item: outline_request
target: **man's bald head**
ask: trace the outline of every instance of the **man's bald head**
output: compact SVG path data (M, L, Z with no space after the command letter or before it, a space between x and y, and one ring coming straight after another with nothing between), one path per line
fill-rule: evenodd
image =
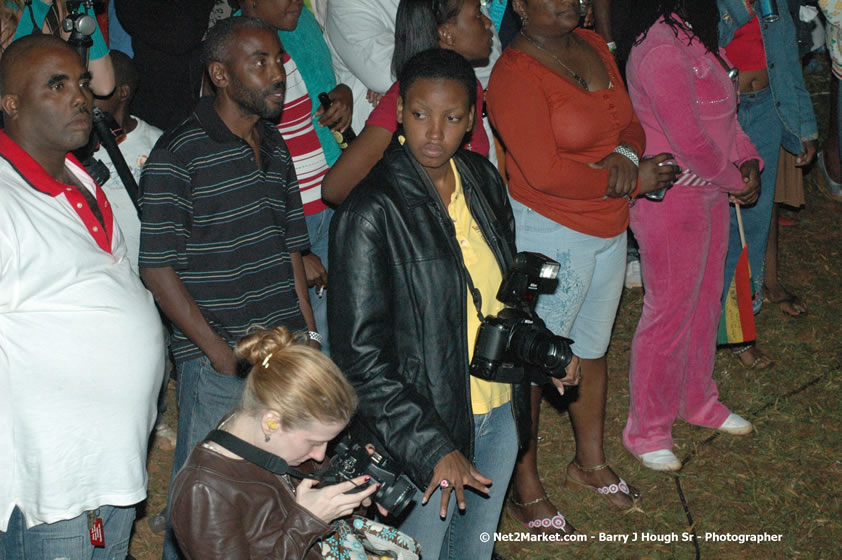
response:
M93 98L90 88L91 76L74 50L57 38L40 35L21 38L11 44L0 61L0 103L4 116L5 133L56 178L63 167L65 154L87 143L91 127L91 110Z
M45 49L65 49L75 53L65 42L55 36L42 34L21 37L10 44L3 53L0 59L0 97L9 93L13 93L16 87L20 87L26 76L26 71L34 64L33 55Z

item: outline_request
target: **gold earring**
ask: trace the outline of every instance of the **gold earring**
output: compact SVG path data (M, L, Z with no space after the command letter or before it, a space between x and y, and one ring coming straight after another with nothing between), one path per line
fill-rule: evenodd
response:
M271 429L277 429L279 425L276 421L269 420L268 422L267 420L267 426Z

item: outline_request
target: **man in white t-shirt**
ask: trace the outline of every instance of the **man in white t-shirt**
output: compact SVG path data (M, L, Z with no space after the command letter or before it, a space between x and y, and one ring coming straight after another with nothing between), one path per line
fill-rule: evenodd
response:
M107 97L95 97L94 105L112 116L121 127L123 133L116 140L119 149L136 183L139 183L142 168L148 156L161 134L162 130L129 113L129 107L138 85L138 74L130 57L121 51L111 50L111 57L115 75L115 90ZM92 156L103 162L109 170L110 177L102 186L112 207L114 215L125 240L132 269L138 274L138 261L140 241L140 222L137 210L121 180L116 168L104 146L100 145ZM166 423L163 415L167 407L167 396L166 389L169 375L165 375L158 401L158 415L156 421L154 442L157 447L167 450L174 450L176 443L176 432ZM168 371L172 366L168 363Z
M115 74L116 88L109 97L95 97L94 105L112 116L121 127L123 134L115 140L136 182L139 183L142 168L148 156L163 131L130 114L129 107L138 85L138 75L132 61L125 53L113 49L111 56ZM139 252L140 222L137 211L130 198L105 147L101 145L92 156L104 163L110 172L110 177L102 186L114 210L114 214L125 238L133 270L138 271L137 261Z
M23 37L10 45L0 60L0 102L6 125L0 136L0 450L0 555L7 560L65 557L79 559L126 557L136 504L146 498L146 444L155 419L155 403L163 370L163 334L153 300L131 268L125 244L107 198L69 151L85 144L91 129L90 77L76 53L59 39L44 35Z

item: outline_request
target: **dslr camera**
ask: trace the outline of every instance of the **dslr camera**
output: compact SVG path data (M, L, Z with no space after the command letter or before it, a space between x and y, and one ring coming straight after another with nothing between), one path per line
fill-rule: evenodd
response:
M565 368L572 359L571 345L573 341L552 333L535 311L538 294L551 293L556 289L559 263L539 253L521 252L516 255L513 265L504 278L497 294L497 299L507 306L497 315L486 317L479 329L474 352L470 367L470 374L479 378L492 381L516 383L525 379L524 369L529 370L531 380L541 383L549 382L547 375L557 378L565 377Z
M370 455L366 448L346 437L336 444L334 455L327 466L318 472L309 475L320 480L319 487L341 483L363 475L371 476L371 483L380 483L380 487L372 498L393 516L399 516L411 502L416 489L393 462L377 453ZM363 491L365 485L351 491L354 492Z

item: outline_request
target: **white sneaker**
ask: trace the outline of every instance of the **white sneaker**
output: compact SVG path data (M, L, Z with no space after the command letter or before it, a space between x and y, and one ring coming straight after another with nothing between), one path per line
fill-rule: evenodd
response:
M751 423L735 413L730 413L726 419L718 429L719 431L733 435L744 435L748 434L753 430L753 426Z
M682 462L673 454L671 450L664 449L641 454L637 456L645 467L658 471L679 471L682 467Z
M627 262L625 273L625 288L631 289L636 288L640 288L643 286L641 274L640 262L638 259L634 259Z

